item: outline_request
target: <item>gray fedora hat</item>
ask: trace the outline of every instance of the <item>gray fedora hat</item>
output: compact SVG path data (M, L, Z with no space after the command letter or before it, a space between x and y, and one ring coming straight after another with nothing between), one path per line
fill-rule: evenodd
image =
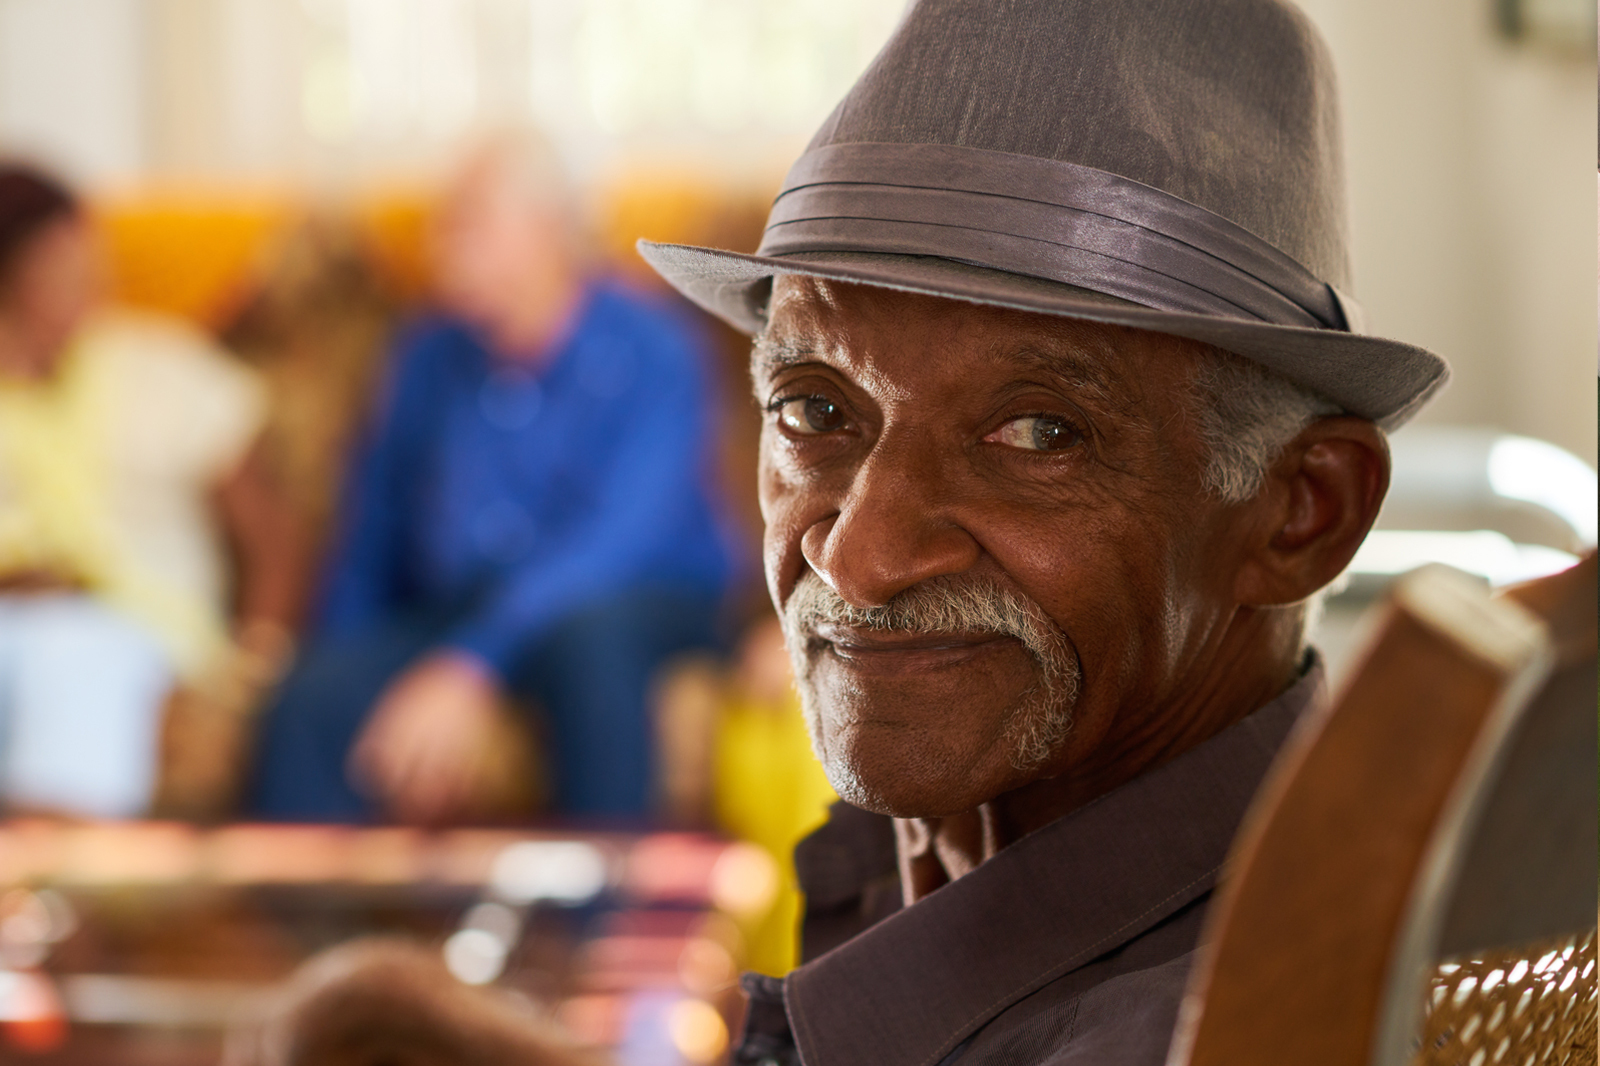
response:
M1281 0L914 0L881 52L822 126L787 176L756 254L640 241L640 253L666 280L697 304L748 333L762 329L774 275L810 275L1148 329L1205 342L1246 357L1391 430L1409 418L1449 377L1446 362L1422 348L1362 334L1359 312L1350 296L1339 123L1330 60L1315 30L1298 10Z

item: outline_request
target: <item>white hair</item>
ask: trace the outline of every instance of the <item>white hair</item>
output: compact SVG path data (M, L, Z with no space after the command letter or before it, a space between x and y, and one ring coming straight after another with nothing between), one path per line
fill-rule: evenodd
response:
M497 128L479 136L467 146L461 172L489 173L494 178L507 183L508 188L534 202L554 207L564 218L579 201L576 184L564 158L554 142L539 129L529 126L506 126Z
M1237 503L1250 499L1259 490L1267 472L1288 445L1306 427L1321 417L1344 413L1337 404L1253 362L1215 348L1203 358L1195 383L1200 396L1200 424L1208 455L1205 479L1207 488L1226 502ZM1331 586L1315 593L1302 604L1301 643L1303 649L1320 622Z
M1342 408L1325 398L1253 362L1215 348L1204 357L1195 381L1200 397L1200 427L1208 453L1205 477L1207 488L1228 503L1247 501L1258 491L1269 468L1281 456L1285 447L1307 426L1319 418L1340 413Z

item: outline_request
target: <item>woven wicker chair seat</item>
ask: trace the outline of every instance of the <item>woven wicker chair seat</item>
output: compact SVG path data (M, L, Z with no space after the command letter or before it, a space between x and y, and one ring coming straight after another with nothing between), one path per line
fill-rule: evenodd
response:
M1423 1031L1412 1066L1573 1066L1596 1063L1596 933L1583 934L1509 950L1477 953L1439 965L1427 991Z

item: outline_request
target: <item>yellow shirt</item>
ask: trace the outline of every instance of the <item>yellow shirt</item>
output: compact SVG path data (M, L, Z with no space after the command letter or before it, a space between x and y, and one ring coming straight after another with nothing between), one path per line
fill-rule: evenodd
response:
M731 835L763 847L780 866L781 890L770 912L749 935L748 966L778 976L796 965L801 901L792 859L793 846L826 820L828 806L837 799L813 751L797 697L791 695L783 704L769 705L748 701L732 701L723 708L717 731L713 759L713 809L718 826Z
M93 594L145 623L164 644L180 671L193 674L225 645L225 561L208 505L209 490L239 461L259 431L265 414L263 392L251 373L185 325L153 316L108 313L91 322L73 342L54 376L43 382L0 378L0 574L22 570L51 570L82 581Z

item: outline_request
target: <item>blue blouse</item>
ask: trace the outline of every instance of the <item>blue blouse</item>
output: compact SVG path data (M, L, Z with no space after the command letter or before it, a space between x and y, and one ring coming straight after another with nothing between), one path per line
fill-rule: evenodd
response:
M713 383L704 362L708 344L685 312L658 299L607 281L590 285L567 339L532 373L493 356L469 327L448 317L426 316L401 335L376 412L347 484L339 534L327 573L319 620L323 633L347 631L401 613L455 619L442 644L473 652L505 674L513 658L566 614L584 605L646 584L719 594L733 575L735 546L711 499Z

